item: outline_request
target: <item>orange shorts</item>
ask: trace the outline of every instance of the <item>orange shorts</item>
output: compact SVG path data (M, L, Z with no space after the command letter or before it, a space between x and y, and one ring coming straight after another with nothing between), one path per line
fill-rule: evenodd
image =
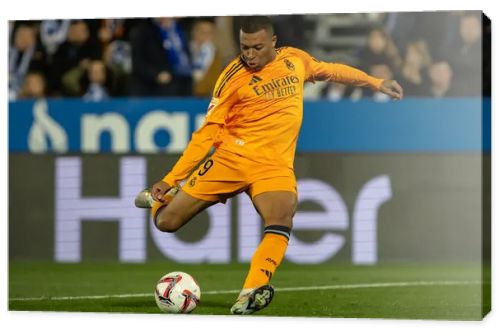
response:
M259 194L271 191L289 191L297 194L296 178L292 169L285 167L261 164L229 151L217 149L213 155L209 157L202 163L198 169L194 171L183 186L182 190L193 197L203 200L213 202L225 202L226 199L244 191L247 192L252 199Z

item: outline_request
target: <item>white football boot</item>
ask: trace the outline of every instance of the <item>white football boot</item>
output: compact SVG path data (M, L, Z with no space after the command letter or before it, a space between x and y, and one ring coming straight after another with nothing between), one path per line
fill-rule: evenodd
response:
M241 291L237 300L235 304L231 307L230 314L235 314L244 315L251 314L264 308L268 306L272 300L274 293L274 288L270 285L265 285L258 288L252 289L245 289Z

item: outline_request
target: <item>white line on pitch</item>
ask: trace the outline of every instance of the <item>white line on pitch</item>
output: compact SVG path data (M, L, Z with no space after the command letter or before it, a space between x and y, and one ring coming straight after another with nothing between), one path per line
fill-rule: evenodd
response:
M335 285L315 286L291 287L275 288L275 291L297 291L320 290L333 290L348 289L371 288L400 287L425 286L439 286L462 285L474 285L481 284L481 281L415 281L413 282L394 282L376 283L354 284ZM9 298L9 301L32 301L51 300L56 301L71 300L94 299L123 298L144 297L153 296L153 292L149 293L127 294L102 295L86 296L77 296L45 297ZM210 291L202 292L202 295L224 294L239 293L240 290L221 290L217 291L214 290Z

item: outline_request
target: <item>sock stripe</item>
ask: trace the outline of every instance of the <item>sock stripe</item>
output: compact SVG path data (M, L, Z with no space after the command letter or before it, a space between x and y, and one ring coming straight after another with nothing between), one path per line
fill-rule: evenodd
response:
M285 236L288 240L289 239L291 230L289 227L278 225L271 225L269 226L268 226L264 229L264 233L271 233Z
M289 227L281 225L268 225L270 226L265 227L264 231L269 230L276 230L283 231L289 233L290 233L291 229Z
M274 234L281 235L287 238L287 240L289 239L290 235L287 233L279 231L266 231L263 233L269 233Z

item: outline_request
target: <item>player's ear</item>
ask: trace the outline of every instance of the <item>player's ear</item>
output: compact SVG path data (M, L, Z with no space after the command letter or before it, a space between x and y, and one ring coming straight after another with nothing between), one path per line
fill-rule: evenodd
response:
M272 38L272 47L275 48L277 40L277 36L275 35L273 35Z

